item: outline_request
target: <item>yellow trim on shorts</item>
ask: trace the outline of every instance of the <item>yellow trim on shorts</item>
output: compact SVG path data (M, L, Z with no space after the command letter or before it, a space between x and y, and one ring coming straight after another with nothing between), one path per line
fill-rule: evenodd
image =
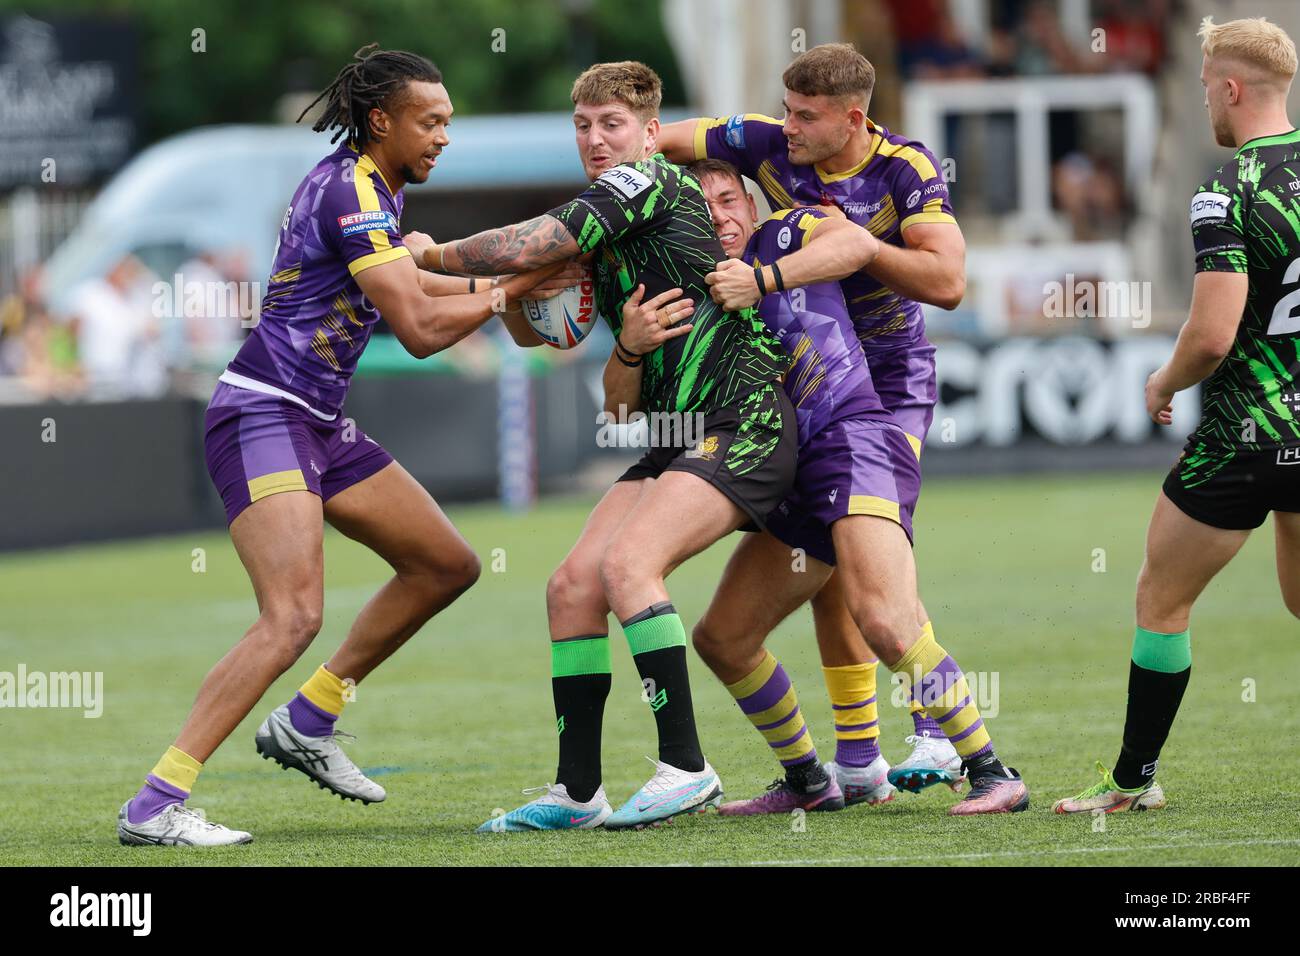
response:
M851 495L849 499L847 515L870 515L888 518L901 525L900 510L900 504L878 496L862 495Z
M251 503L272 495L285 492L308 489L301 469L291 469L283 471L271 473L248 480L248 485Z
M903 433L919 461L922 451L922 439L905 432Z

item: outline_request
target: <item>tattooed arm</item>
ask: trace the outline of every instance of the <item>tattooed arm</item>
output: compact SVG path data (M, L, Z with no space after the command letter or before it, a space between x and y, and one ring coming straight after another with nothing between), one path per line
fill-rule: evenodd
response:
M485 275L520 272L574 257L581 250L566 226L553 216L542 215L521 223L498 229L487 230L467 238L427 248L422 255L422 266L446 272Z

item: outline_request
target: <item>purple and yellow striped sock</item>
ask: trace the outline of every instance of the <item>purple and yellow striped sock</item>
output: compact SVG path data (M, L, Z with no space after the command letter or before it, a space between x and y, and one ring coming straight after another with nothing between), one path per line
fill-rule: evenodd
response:
M334 725L344 706L346 685L344 681L332 673L322 664L287 705L292 725L298 732L313 737L324 737L333 734Z
M921 737L943 738L945 736L941 727L916 700L914 696L909 699L909 710L914 723L914 732L916 736Z
M126 808L129 823L138 824L153 818L173 804L183 804L192 791L202 764L194 758L171 745L147 776L144 785Z
M878 662L874 662L822 668L835 719L836 747L835 762L841 766L852 767L866 767L880 756L876 675Z
M994 754L991 740L973 700L966 679L954 660L936 641L932 625L927 621L920 637L892 669L903 676L912 694L936 720L960 756L967 761Z
M816 762L817 757L811 736L800 711L795 690L785 671L773 655L765 649L763 659L756 669L739 681L726 686L742 711L764 738L783 767L788 768L809 762Z

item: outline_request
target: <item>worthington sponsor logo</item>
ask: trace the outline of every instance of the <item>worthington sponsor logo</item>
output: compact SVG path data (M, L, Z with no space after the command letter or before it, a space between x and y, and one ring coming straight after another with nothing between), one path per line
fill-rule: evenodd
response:
M16 672L0 671L0 708L55 708L82 709L85 718L99 718L103 711L103 672L29 672L25 664L20 663Z
M151 893L82 893L77 885L73 885L68 893L56 893L51 898L50 924L55 927L131 927L134 936L148 936L151 930Z

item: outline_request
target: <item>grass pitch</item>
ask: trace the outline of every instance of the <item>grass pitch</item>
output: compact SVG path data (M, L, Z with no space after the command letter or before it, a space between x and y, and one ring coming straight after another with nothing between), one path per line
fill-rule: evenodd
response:
M482 581L361 686L340 723L359 736L349 753L390 792L386 803L365 807L340 800L255 755L252 733L270 708L286 700L341 639L354 613L388 574L380 559L331 531L326 542L326 624L316 643L205 766L192 801L216 820L254 833L254 844L213 851L120 847L114 833L115 814L174 736L205 673L251 623L256 609L246 577L224 532L0 557L0 671L103 671L105 704L98 720L67 709L0 709L0 748L5 826L0 829L0 863L57 865L320 864L338 865L619 864L1277 865L1300 861L1300 809L1293 743L1300 703L1300 627L1282 606L1273 563L1271 525L1259 531L1204 597L1193 618L1195 671L1160 771L1169 809L1093 820L1055 817L1049 804L1095 781L1094 761L1114 762L1122 726L1135 579L1159 475L930 481L923 495L916 532L922 592L942 642L964 669L997 676L997 714L988 721L1000 755L1023 773L1033 795L1029 812L1000 818L950 819L943 812L955 798L944 788L833 814L728 820L709 813L650 831L474 835L472 828L554 774L555 736L543 601L545 579L572 543L591 501L551 501L524 517L481 506L450 508L450 514L485 560ZM777 775L777 766L725 691L692 655L694 691L704 748L732 797L751 796ZM616 806L649 776L655 725L615 625L613 691L606 710L605 787ZM783 624L769 644L793 677L821 755L834 753L832 723L806 609ZM701 615L734 541L727 539L687 565L668 582L688 628ZM881 668L883 752L897 762L911 725L904 708L894 706ZM193 571L196 548L204 549L206 571ZM504 570L492 570L496 548L503 549Z

